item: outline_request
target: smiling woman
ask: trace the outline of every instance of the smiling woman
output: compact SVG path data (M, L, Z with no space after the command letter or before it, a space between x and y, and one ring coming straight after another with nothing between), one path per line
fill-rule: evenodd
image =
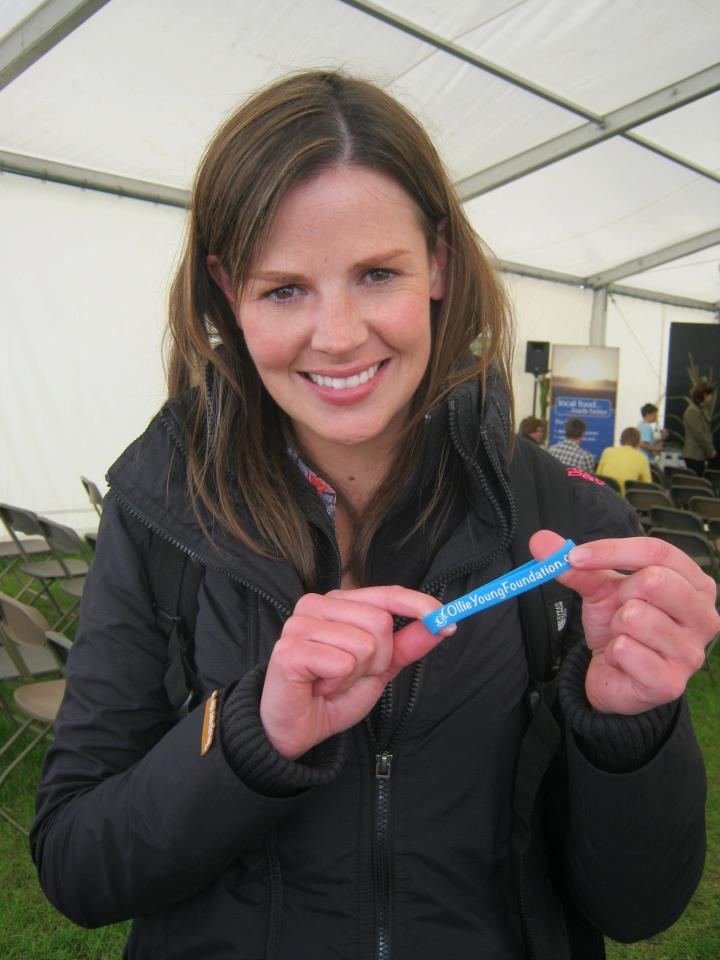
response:
M377 86L339 73L312 70L278 82L239 107L209 145L195 184L186 247L171 294L169 400L145 432L114 465L53 745L48 753L31 841L41 881L50 900L78 923L93 926L133 917L125 960L296 960L297 956L418 960L473 957L513 960L599 960L605 934L624 940L643 938L673 922L688 902L703 867L704 772L684 698L685 685L719 626L713 582L681 551L638 533L633 511L610 490L564 468L534 443L513 444L508 367L510 326L505 298L431 142L415 119ZM512 593L456 624L425 626L423 620L454 596L461 607L484 584L509 584L514 561L550 559L568 537L580 545L531 618ZM528 678L528 660L546 662L544 696ZM535 530L549 512L564 531ZM552 635L552 652L533 644Z
M330 474L342 512L352 515L352 544L345 564L361 582L364 559L377 526L411 473L423 431L423 415L459 384L497 371L509 392L510 330L504 292L481 250L432 143L413 117L374 85L335 74L300 74L263 92L261 109L249 103L228 120L208 149L196 180L187 249L172 292L170 386L173 395L204 379L208 387L194 399L192 437L188 456L190 489L217 520L242 541L251 542L248 527L237 520L227 479L236 471L260 537L252 540L255 549L288 556L309 588L315 583L315 556L304 517L281 479L288 448L300 445L299 429L306 440L327 435L331 418L352 485L316 450L304 450L307 460ZM380 364L362 405L348 392L330 397L327 382L311 393L312 376L342 380L370 369ZM279 348L285 364L308 330L308 316L313 327L308 369L292 358L295 389L277 368ZM397 356L392 342L380 349L373 318L392 305L384 326L398 341ZM316 427L304 425L284 403L301 394ZM474 358L467 346L483 332L483 357ZM214 411L212 448L207 445L208 410ZM422 339L414 344L418 316L422 317ZM374 451L362 446L375 435ZM379 413L387 393L391 407ZM411 371L410 356L421 369ZM448 263L446 249L456 251Z
M378 474L386 473L392 462L414 398L427 369L431 346L430 302L442 299L445 252L441 238L430 251L415 204L393 179L365 168L345 165L332 168L294 187L280 204L264 244L238 294L216 258L211 258L211 271L227 297L263 386L290 420L296 443L321 471L340 482L346 470L357 480L347 494L354 511L366 505ZM347 243L337 244L338 237L348 237Z

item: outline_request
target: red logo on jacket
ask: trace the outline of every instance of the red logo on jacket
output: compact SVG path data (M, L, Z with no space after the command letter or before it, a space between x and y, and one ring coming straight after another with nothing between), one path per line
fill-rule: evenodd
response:
M578 477L598 485L606 485L604 481L576 467L568 467L566 471L568 477Z

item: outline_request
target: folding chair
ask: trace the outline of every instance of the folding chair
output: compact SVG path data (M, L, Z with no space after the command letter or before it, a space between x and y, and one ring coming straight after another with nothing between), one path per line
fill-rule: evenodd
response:
M31 518L26 532L27 512L7 504L0 504L0 517L11 539L0 543L0 560L4 565L0 573L0 582L24 562L30 561L32 557L49 556L51 551L44 537L27 537L25 532L36 533L36 525Z
M691 531L677 530L655 527L651 527L648 532L649 536L656 537L672 544L677 547L689 556L707 573L717 580L720 575L716 553L713 545L704 534Z
M44 520L31 511L5 504L1 504L0 514L9 530L14 534L14 541L22 547L23 542L17 535L18 531L41 538L45 546L45 552L51 559L34 561L28 556L21 566L21 573L30 578L17 595L17 599L22 599L35 583L36 591L29 599L33 605L42 598L46 598L55 609L58 619L53 625L57 627L64 621L64 611L50 590L53 583L83 576L87 573L88 565L84 559L72 559L65 556L66 549L60 542L56 550L50 542L50 530L55 537L55 528L62 527L50 521ZM72 539L69 552L85 554L85 546L80 537L68 528L61 529L68 532Z
M648 517L650 508L654 506L667 506L672 507L673 503L668 493L660 490L634 490L630 489L625 491L625 498L635 510L641 527L647 532L649 525L649 519Z
M674 477L689 476L697 476L692 469L680 466L666 465L663 469L664 475L668 484L671 483Z
M693 474L691 475L683 475L674 477L671 483L671 489L673 485L692 486L706 490L711 494L715 493L712 482L704 476L701 477Z
M597 474L596 477L612 489L621 494L620 483L612 477L605 475Z
M720 519L714 518L707 519L707 527L709 539L713 542L720 558Z
M673 482L670 492L674 505L680 508L688 508L691 499L702 496L712 496L711 491L706 487L700 487L695 484L689 484Z
M661 506L652 506L649 511L649 521L652 527L657 527L676 530L682 530L704 534L705 528L702 518L691 511L678 508Z
M55 606L60 615L53 625L58 630L69 625L76 617L89 565L86 559L89 543L71 528L39 516L38 522L45 537L52 549L56 564L61 568L62 574L58 575L56 567L51 569L48 562L48 572L37 570L42 564L33 564L34 575L42 579L48 579L56 583L60 589L74 599L75 603L65 611L55 602ZM67 556L69 554L80 556L75 558Z
M664 486L654 482L649 482L637 480L625 480L625 490L658 490L664 493L666 489Z
M689 508L696 513L706 521L715 520L720 519L720 497L708 496L700 496L696 495L691 498L689 502Z
M84 476L81 476L81 482L91 503L98 515L101 515L103 506L103 497L95 483Z
M17 687L13 693L13 706L3 699L4 710L13 718L17 728L0 748L0 757L4 757L16 744L21 745L26 738L31 737L0 772L0 788L15 769L50 733L65 691L65 678L48 680L32 680ZM56 660L59 672L64 673L64 658L72 643L61 634L49 632L46 620L38 610L4 594L0 594L0 631L6 644L36 648L40 647L50 649ZM0 807L0 815L25 835L29 832L6 810Z
M720 470L711 468L706 468L703 473L703 478L709 481L712 485L716 496L720 496Z
M666 489L668 481L663 472L657 464L651 461L649 465L652 479L661 489Z

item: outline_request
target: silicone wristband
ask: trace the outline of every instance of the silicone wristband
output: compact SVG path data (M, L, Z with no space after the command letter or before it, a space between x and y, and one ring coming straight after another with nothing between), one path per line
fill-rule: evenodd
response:
M567 554L576 544L569 538L559 550L541 561L531 561L519 567L455 600L448 603L422 618L422 622L432 634L436 634L448 625L456 623L474 614L526 592L543 583L551 580L571 569Z

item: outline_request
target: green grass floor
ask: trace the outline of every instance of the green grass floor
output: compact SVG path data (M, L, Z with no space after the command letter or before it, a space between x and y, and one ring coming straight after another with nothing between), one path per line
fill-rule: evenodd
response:
M708 857L704 877L688 909L671 929L649 940L631 946L608 943L608 960L718 960L720 956L720 648L716 647L712 657L713 675L703 669L692 679L689 694L697 734L706 759L708 774ZM45 899L38 885L26 838L4 820L0 818L0 957L4 960L120 960L129 925L123 924L90 931L77 927L56 912ZM40 775L43 749L38 747L14 772L0 790L0 805L22 823L29 825L32 819L35 787ZM0 743L4 742L12 728L12 720L0 711ZM13 683L0 682L0 691L11 696Z

